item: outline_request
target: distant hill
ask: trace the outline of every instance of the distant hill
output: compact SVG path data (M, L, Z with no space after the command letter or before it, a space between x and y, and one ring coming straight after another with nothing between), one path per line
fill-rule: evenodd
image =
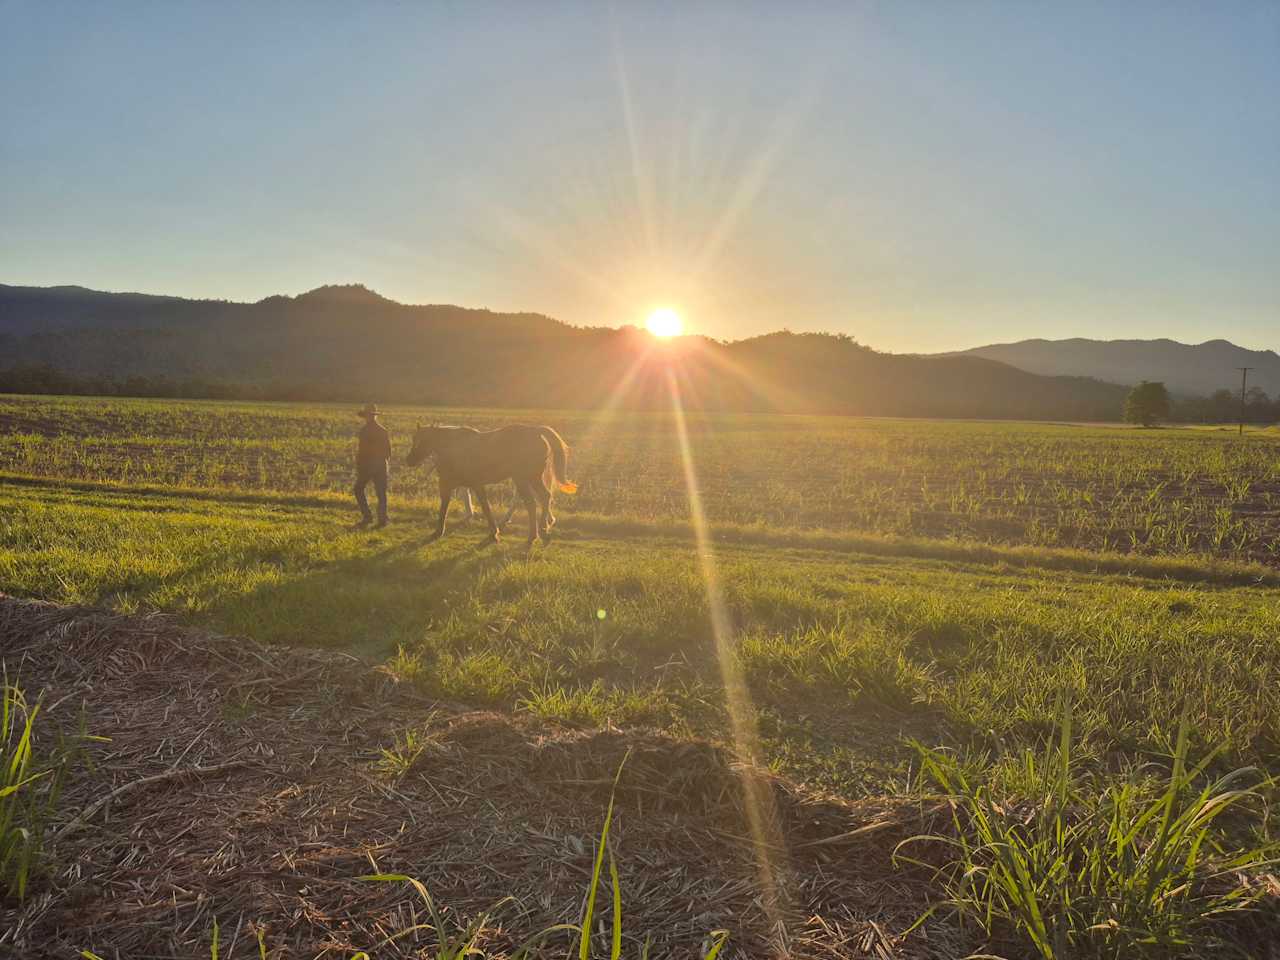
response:
M1119 384L1132 385L1142 380L1163 380L1172 392L1191 395L1207 395L1220 388L1239 389L1239 366L1253 367L1249 374L1249 385L1260 387L1273 397L1280 393L1280 355L1271 350L1257 351L1245 349L1220 338L1193 345L1167 339L1103 341L1077 338L1060 340L1029 339L1013 343L984 346L943 356L975 356L1006 363L1027 371L1047 375L1085 376Z
M670 371L675 371L686 405L700 409L881 415L1050 419L1117 419L1125 392L1121 387L1081 377L1045 377L980 357L919 357L877 353L846 336L781 332L730 343L689 336L661 347L638 329L573 327L539 314L399 304L358 285L328 286L297 296L272 296L253 304L96 292L77 287L0 287L0 390L29 390L395 402L489 406L591 408L618 394L626 407L653 409L669 407Z
M104 329L174 322L195 322L209 317L228 304L218 301L195 301L172 297L130 293L104 293L77 286L62 286L46 288L0 285L0 335L17 336L92 328Z

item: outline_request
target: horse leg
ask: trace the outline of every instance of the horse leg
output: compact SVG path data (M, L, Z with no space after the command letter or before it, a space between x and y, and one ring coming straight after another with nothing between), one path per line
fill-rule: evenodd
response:
M512 498L510 506L500 526L503 530L509 524L520 503L523 498L523 495L520 490L520 485L513 480L514 490L514 495Z
M516 491L524 505L528 515L528 546L532 549L538 529L537 515L537 504L531 484L527 481L516 482ZM512 513L516 509L513 504Z
M542 508L542 521L538 529L538 534L544 543L549 543L551 538L550 527L554 520L550 515L551 494L540 475L530 483L532 492Z
M442 537L445 531L447 514L454 488L452 484L441 478L439 482L440 504L437 527L428 539L428 543Z
M490 532L489 541L496 543L500 537L499 529L493 517L490 504L484 487L475 487L473 492L481 507L486 521L488 523Z
M463 522L470 522L474 516L474 512L472 500L471 488L463 487L461 496L460 498L464 508Z

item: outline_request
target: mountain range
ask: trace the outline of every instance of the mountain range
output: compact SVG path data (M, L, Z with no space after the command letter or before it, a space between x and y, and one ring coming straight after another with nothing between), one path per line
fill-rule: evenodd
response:
M1172 393L1189 396L1208 395L1222 388L1238 391L1241 377L1239 367L1249 367L1248 386L1258 386L1273 397L1280 393L1280 355L1271 350L1250 350L1220 339L1192 345L1166 339L1106 341L1074 338L1058 340L1034 339L978 347L942 356L974 356L1005 363L1030 372L1047 375L1085 376L1129 386L1143 380L1163 381Z
M917 416L1053 419L1114 419L1121 410L1125 388L1087 378L1038 375L978 356L922 357L879 353L844 335L780 332L733 342L691 336L660 344L638 328L574 327L537 313L504 313L442 305L406 306L355 284L322 287L298 296L274 296L248 303L92 291L70 286L43 288L0 285L0 391L110 393L392 402L477 406L591 408L613 401L636 410L669 408L673 383L686 406L695 409Z

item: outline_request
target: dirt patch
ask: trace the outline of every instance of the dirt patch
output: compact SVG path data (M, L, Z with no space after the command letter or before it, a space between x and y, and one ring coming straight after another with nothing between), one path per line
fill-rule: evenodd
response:
M59 436L62 432L54 421L46 418L21 416L10 414L0 413L0 435L7 434L34 434L47 438Z
M65 608L0 596L0 649L6 669L33 695L43 690L45 723L111 738L92 748L92 765L78 771L62 802L52 869L24 904L0 906L0 955L68 957L90 948L105 957L206 956L213 919L220 923L222 957L255 956L259 928L274 957L346 957L359 948L384 956L416 956L435 941L430 934L379 947L391 934L425 918L410 886L358 880L381 871L415 876L459 919L470 918L509 895L484 932L486 946L500 954L542 928L578 917L605 809L620 765L613 843L624 895L624 926L635 936L626 953L637 956L645 934L655 937L651 956L692 956L712 929L731 930L729 956L858 957L956 956L967 951L944 928L897 938L922 910L920 880L889 869L888 854L897 840L928 826L928 812L900 802L840 803L742 765L721 746L640 731L576 731L425 699L376 668L350 657L274 647L183 628L162 616L123 617L88 608ZM744 805L744 781L767 802L768 869L763 880Z

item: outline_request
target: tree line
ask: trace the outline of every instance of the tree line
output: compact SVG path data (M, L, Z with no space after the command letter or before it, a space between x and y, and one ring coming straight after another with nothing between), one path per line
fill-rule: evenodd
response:
M1172 397L1162 382L1143 381L1131 389L1125 400L1124 420L1150 427L1160 421L1191 423L1214 423L1237 422L1264 424L1280 422L1280 397L1273 401L1262 388L1254 387L1246 391L1242 404L1240 394L1224 387L1207 396Z
M25 364L0 370L0 393L13 394L103 396L154 398L305 402L362 402L369 388L355 388L340 383L272 381L253 383L214 380L206 378L132 375L121 377L72 375L47 364ZM1104 409L1094 419L1119 420L1150 425L1161 421L1179 423L1234 423L1241 419L1240 393L1223 388L1206 397L1171 396L1162 382L1143 382L1130 390L1123 409L1110 416ZM1280 397L1273 399L1262 389L1254 386L1246 392L1243 413L1244 423L1265 424L1280 422ZM448 403L447 399L420 401L426 403Z
M282 381L253 384L231 381L219 381L202 378L175 378L164 376L131 375L120 377L98 376L79 376L63 372L48 364L26 364L0 370L0 394L53 395L261 401L288 401L355 402L359 397L349 389L324 383L293 383Z

